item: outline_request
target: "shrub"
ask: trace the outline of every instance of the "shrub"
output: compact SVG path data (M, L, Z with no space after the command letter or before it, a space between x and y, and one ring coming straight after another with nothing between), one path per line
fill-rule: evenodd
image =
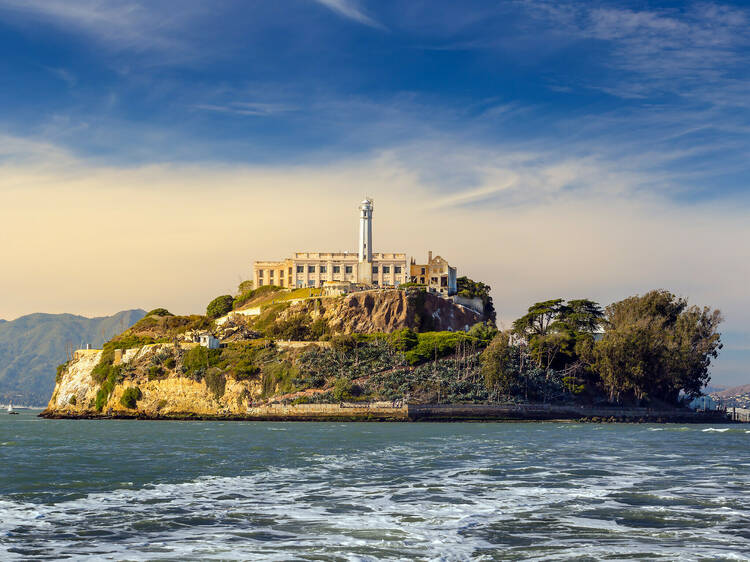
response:
M185 355L183 359L183 372L189 376L200 378L206 372L208 368L215 365L219 360L221 350L210 350L201 346L196 346L189 350Z
M437 359L445 356L454 353L460 342L467 341L476 341L462 332L456 332L445 331L441 332L427 332L418 334L418 342L416 346L405 353L406 358L409 363L413 365L433 359Z
M64 373L68 365L68 361L57 366L56 371L56 383L58 383L61 381L63 373Z
M312 401L310 397L306 395L302 395L292 400L291 404L293 405L306 404L311 403L311 400Z
M169 312L166 308L157 308L150 311L146 314L146 317L153 316L163 317L166 316L173 316L173 314Z
M487 322L480 322L472 326L466 334L469 336L477 339L480 343L487 344L498 334L498 329L494 326Z
M96 396L95 405L97 411L101 411L109 398L115 386L121 378L121 369L120 365L115 366L111 365L107 365L107 374L106 379L101 382L101 386Z
M389 337L389 342L394 349L398 351L405 352L414 348L418 343L418 335L413 331L408 328L403 328L392 333Z
M176 361L174 357L170 355L164 362L164 366L168 369L174 369L176 365Z
M275 393L288 393L296 390L294 382L298 375L298 370L289 360L283 360L266 364L262 368L263 377L262 378L263 397L269 396Z
M254 288L254 283L251 279L240 282L238 289L238 295L240 295L251 292Z
M129 387L124 391L122 396L120 402L123 406L129 409L135 409L137 402L142 396L141 390L137 387Z
M313 339L317 339L314 334L312 328L314 324L309 314L303 313L298 313L281 320L278 320L266 328L266 335L273 338L286 340L301 341L305 341ZM320 324L316 324L316 330L321 335L324 329ZM322 322L326 329L325 322Z
M212 393L216 401L224 395L226 384L226 377L220 372L212 370L212 371L207 372L204 378L207 387Z
M347 378L341 377L336 380L332 391L332 395L335 401L339 402L353 399L362 393L362 389Z
M76 395L72 395L69 400L69 404L75 406L77 403L77 399Z
M206 311L206 315L208 318L215 319L225 315L232 310L234 298L230 295L222 295L212 300L208 305Z
M163 370L161 366L156 365L152 365L149 367L148 374L148 380L153 380L157 378L163 374Z

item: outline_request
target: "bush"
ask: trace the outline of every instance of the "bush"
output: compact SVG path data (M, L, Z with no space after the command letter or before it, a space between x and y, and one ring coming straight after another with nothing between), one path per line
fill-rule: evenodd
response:
M107 365L107 376L101 383L101 387L97 393L95 401L95 407L97 411L101 411L109 398L115 386L121 379L121 366Z
M56 383L58 383L61 381L63 373L64 373L68 365L68 362L65 362L65 363L58 365L56 369Z
M148 374L148 380L152 380L156 379L163 374L163 370L161 366L156 365L152 365L149 367Z
M404 328L390 333L389 342L394 349L398 351L405 352L410 350L417 346L419 337L415 332L408 328Z
M418 334L418 343L414 348L406 352L405 356L408 362L413 365L426 361L443 357L454 353L461 342L470 341L477 341L462 332L456 332L444 331L442 332L427 332Z
M336 380L332 393L334 400L338 402L344 401L348 400L352 398L352 393L354 388L354 384L348 379L341 377Z
M173 316L173 314L169 312L166 308L157 308L148 312L145 317L154 316L162 317L167 316Z
M198 379L202 377L209 367L214 366L219 360L221 350L210 350L201 346L196 346L189 350L185 355L183 361L183 372L188 375Z
M217 400L223 396L225 392L226 382L225 376L220 372L213 370L206 373L205 378L206 387L213 393L215 399Z
M129 387L124 391L122 396L120 402L123 406L129 409L135 409L137 402L142 396L141 390L137 387Z
M481 343L485 344L485 345L492 341L494 337L498 334L498 328L487 322L482 322L473 325L466 334L469 336L475 338Z
M215 319L227 314L232 310L234 299L231 295L222 295L211 301L207 307L206 311L206 315L208 318Z
M69 404L75 406L77 403L77 397L74 395L72 395L69 400Z

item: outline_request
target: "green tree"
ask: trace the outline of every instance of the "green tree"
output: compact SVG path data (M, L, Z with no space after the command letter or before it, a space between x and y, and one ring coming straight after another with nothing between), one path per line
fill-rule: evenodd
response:
M689 306L687 300L663 290L655 290L640 296L634 296L612 304L606 308L607 329L602 339L594 344L590 354L593 369L599 374L610 400L662 401L675 404L682 389L688 396L697 396L710 379L709 370L711 360L716 358L722 346L717 328L722 319L719 310Z
M593 335L602 322L603 312L598 304L588 299L580 299L568 301L559 298L535 303L528 309L527 313L513 323L513 331L528 344L530 354L538 367L545 369L565 369L579 361L577 350L578 342Z
M227 314L232 310L234 299L231 295L223 295L214 299L207 305L206 316L212 319L218 318Z

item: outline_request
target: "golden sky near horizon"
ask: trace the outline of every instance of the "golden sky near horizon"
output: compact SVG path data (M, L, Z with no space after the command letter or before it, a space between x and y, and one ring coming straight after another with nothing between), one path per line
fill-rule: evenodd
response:
M105 315L127 308L164 306L177 313L200 313L213 296L234 291L240 279L249 278L253 259L281 259L295 251L356 249L357 204L366 193L375 198L374 243L378 251L405 251L421 260L429 249L444 256L464 274L491 284L500 320L507 325L533 301L556 297L590 297L604 303L653 288L667 288L695 302L723 308L729 322L743 324L749 320L747 247L738 242L750 239L746 216L729 208L713 208L706 204L680 207L652 198L607 193L607 200L586 192L580 197L555 197L535 205L481 203L485 197L535 179L500 169L488 170L478 188L456 192L436 192L412 169L388 155L316 166L282 167L155 165L122 168L92 165L50 150L31 162L9 162L0 167L3 276L0 281L0 294L4 295L0 317L8 319L37 311ZM564 182L571 171L560 166L545 171L548 181Z

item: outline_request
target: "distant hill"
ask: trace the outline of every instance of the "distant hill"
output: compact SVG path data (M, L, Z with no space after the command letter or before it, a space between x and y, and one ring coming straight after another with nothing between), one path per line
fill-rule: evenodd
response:
M730 398L736 396L750 394L750 384L746 384L738 386L725 389L714 393L716 395L721 398Z
M99 347L114 335L120 333L145 316L146 311L138 309L119 312L113 316L90 318L69 314L53 314L35 313L10 321L0 320L0 402L7 403L10 399L17 404L46 405L54 388L56 366L66 360L68 343L75 349L90 343L92 347Z

